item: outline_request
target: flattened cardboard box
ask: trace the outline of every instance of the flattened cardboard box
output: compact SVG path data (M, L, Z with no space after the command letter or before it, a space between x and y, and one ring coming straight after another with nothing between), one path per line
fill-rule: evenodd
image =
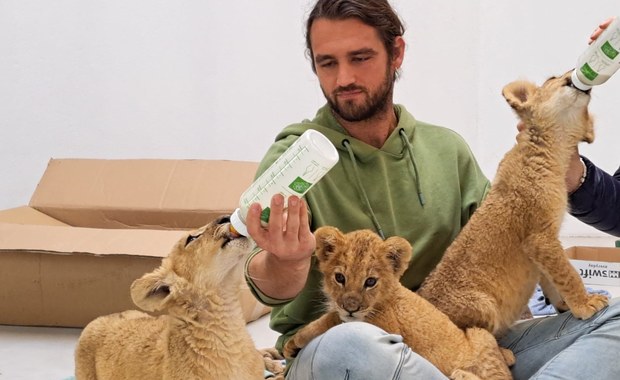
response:
M234 161L139 159L132 160L52 159L30 200L29 206L55 219L73 226L101 228L193 229L218 216L231 212L237 207L240 196L251 183L258 163Z
M588 285L620 286L620 248L604 247L593 247L575 246L566 249L566 253L572 264L576 269L582 278L584 283Z
M98 316L135 308L128 293L133 281L158 266L177 240L189 230L202 226L217 216L231 212L236 206L239 196L252 181L256 167L255 163L197 160L76 160L51 160L29 206L0 211L0 304L0 324L82 327ZM242 290L242 304L247 322L266 314L269 309L256 302L248 289Z

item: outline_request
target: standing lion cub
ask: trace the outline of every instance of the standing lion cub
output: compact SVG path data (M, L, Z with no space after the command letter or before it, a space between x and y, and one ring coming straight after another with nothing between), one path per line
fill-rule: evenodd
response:
M459 327L482 327L499 336L517 320L526 307L538 281L555 307L565 311L567 305L575 317L585 320L608 304L606 296L587 293L580 277L567 258L558 237L567 202L565 178L571 156L580 141L593 142L593 122L588 111L590 94L572 87L570 71L561 76L549 79L540 87L525 81L517 81L504 86L503 95L525 125L525 129L518 135L516 144L501 161L491 189L485 200L448 249L439 264L417 292L447 314Z
M499 380L512 378L506 362L513 365L514 357L509 350L500 351L495 339L487 330L476 328L461 330L442 313L428 302L401 284L399 280L408 265L412 252L411 246L407 240L399 237L391 237L384 241L371 230L361 230L344 234L334 227L321 227L315 233L317 244L316 254L320 270L324 273L323 287L329 301L329 312L298 331L285 345L283 351L286 357L293 357L315 337L343 322L363 321L376 325L389 333L401 335L408 346L435 365L441 372L453 379L470 379Z

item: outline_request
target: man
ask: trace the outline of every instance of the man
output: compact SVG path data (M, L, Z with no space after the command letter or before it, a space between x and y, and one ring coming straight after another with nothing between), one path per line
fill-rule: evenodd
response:
M442 254L484 198L489 185L465 142L453 131L416 120L403 106L393 104L393 86L404 57L405 46L403 26L387 0L319 0L309 15L306 32L307 49L327 102L314 119L287 127L278 136L259 167L259 175L307 128L315 129L327 136L338 150L340 161L306 196L306 201L291 197L285 214L282 196L274 196L270 205L271 213L268 229L260 226L260 205L252 205L247 216L248 231L261 249L247 261L246 276L257 297L273 307L271 327L282 334L276 345L279 349L296 330L323 313L320 285L321 276L312 258L315 242L312 231L323 225L333 225L346 232L368 227L385 237L399 235L413 243L414 255L401 281L414 291L440 259ZM589 321L577 321L566 315L532 322L510 332L502 342L517 354L516 378L529 378L540 370L540 376L559 373L577 378L620 379L620 367L608 372L606 367L620 350L620 304L613 304ZM438 370L403 344L401 338L364 323L347 323L331 329L301 351L291 366L286 379L446 379ZM583 373L584 362L591 362L594 372ZM593 334L598 327L607 334Z

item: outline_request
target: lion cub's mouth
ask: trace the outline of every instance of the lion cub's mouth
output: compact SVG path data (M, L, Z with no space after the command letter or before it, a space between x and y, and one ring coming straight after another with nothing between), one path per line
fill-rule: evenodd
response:
M223 237L223 240L222 247L224 247L227 245L231 242L238 239L243 238L243 236L242 235L238 235L231 232L227 232Z
M591 91L591 89L585 90L583 90L575 86L571 81L569 84L570 87L578 91L587 95L590 95Z
M340 309L339 312L340 319L344 322L346 322L365 321L367 314L367 310L359 310L352 312L347 311L343 309Z
M221 247L224 248L230 243L236 240L243 240L248 238L244 236L236 233L231 229L230 223L225 223L219 226L218 231L220 234L220 238L222 239L222 243Z

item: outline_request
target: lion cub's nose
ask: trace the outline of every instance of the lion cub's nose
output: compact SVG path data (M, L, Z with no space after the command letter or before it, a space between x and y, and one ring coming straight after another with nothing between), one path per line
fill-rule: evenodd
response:
M360 308L360 300L356 297L348 297L344 299L343 306L345 310L351 313L358 311Z

